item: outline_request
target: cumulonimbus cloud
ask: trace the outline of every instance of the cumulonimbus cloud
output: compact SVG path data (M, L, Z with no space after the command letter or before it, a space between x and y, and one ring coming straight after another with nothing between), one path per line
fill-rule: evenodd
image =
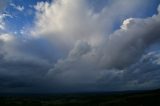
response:
M133 72L138 71L135 73L141 73L141 76L146 76L149 71L153 72L152 74L156 73L160 73L157 67L155 72L151 70L158 66L158 65L151 62L152 66L151 69L145 66L148 71L146 72L144 67L143 67L145 63L142 62L141 65L136 67L135 63L136 64L144 58L143 55L145 55L145 51L147 48L160 40L160 30L159 32L160 24L160 15L158 14L151 17L144 19L133 18L125 20L121 28L108 36L106 38L103 43L97 46L98 47L93 47L93 46L83 42L79 43L70 51L69 56L65 59L59 60L57 64L54 65L54 68L49 71L48 76L52 77L54 81L59 83L68 87L72 87L72 85L78 86L83 85L87 87L88 84L94 89L93 85L101 82L104 87L106 85L105 89L114 89L111 87L119 85L117 89L114 90L121 89L142 89L160 85L156 83L159 77L154 78L154 76L150 76L149 79L152 81L148 81L148 79L143 79L143 82L141 77L134 77ZM133 75L130 80L129 73ZM148 60L148 64L150 61L157 61L155 60ZM153 56L149 56L148 58L155 57ZM99 83L98 86L102 86Z
M34 92L35 90L40 91L48 89L52 92L61 91L69 91L76 90L74 91L103 90L117 90L140 89L146 89L159 87L159 73L160 75L159 64L159 50L152 48L159 46L160 33L159 29L160 25L160 17L159 13L151 17L143 19L139 18L130 18L125 16L131 16L141 8L145 6L144 2L149 3L151 1L141 0L135 0L131 1L127 0L113 0L107 5L99 11L94 11L93 7L89 7L86 0L55 0L51 3L45 2L40 2L34 7L36 10L36 15L33 28L29 29L30 35L22 35L29 38L27 39L18 37L10 33L0 33L0 77L1 81L0 88L2 92L12 90L17 92L26 89L25 90ZM113 27L117 20L124 20L120 28L115 31ZM38 90L37 88L43 88Z
M69 49L73 48L74 44L79 40L84 40L88 42L93 45L96 45L100 43L104 38L108 34L112 32L112 28L114 27L114 23L118 20L122 20L126 18L126 16L136 12L140 7L144 5L142 1L135 0L134 2L132 1L125 0L113 1L99 12L95 12L93 8L89 8L89 7L86 0L56 0L50 4L47 2L41 2L36 5L35 8L37 11L37 13L34 30L31 31L33 36L41 36L46 37L54 43L54 45L58 45L62 50L65 46L65 48L69 47ZM125 4L125 8L119 8L118 10L115 8L119 7L123 7Z

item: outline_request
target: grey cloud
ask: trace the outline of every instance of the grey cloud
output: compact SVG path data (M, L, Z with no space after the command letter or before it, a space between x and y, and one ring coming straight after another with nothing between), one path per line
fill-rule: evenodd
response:
M160 71L160 64L158 62L160 58L160 55L159 51L152 51L152 52L145 54L144 54L138 62L127 69L128 70L124 73L124 77L127 82L126 86L129 86L130 89L136 89L135 87L146 89L157 88L160 86L158 82L160 81L160 75L159 77Z
M45 82L44 75L49 71L46 71L50 69L51 65L52 64L49 64L54 62L54 58L49 57L53 60L51 62L47 57L48 54L46 54L39 48L40 44L37 45L37 42L41 42L42 43L42 40L38 40L38 41L31 39L33 40L20 41L22 40L15 37L13 36L15 35L10 35L4 36L6 35L0 35L0 80L1 84L0 85L1 93L10 92L38 92L43 91L41 90L46 88L44 86L48 87L48 82ZM43 51L45 48L47 49L44 44L41 44ZM50 53L52 51L51 49Z
M29 39L18 38L13 35L0 33L0 88L1 92L35 92L52 91L50 92L63 91L72 91L107 90L120 90L154 88L159 87L159 77L160 59L159 52L149 48L160 40L160 14L144 19L131 18L126 20L123 24L120 29L111 34L113 25L117 19L120 20L125 18L125 16L135 12L136 6L140 7L144 1L134 0L135 1L121 0L113 0L106 6L98 12L96 12L86 6L85 2L81 0L59 0L57 5L53 3L51 4L47 3L37 4L37 9L39 8L41 12L37 13L34 30L37 37L31 35ZM123 6L127 8L116 9ZM69 6L74 3L76 5ZM67 44L71 45L69 48ZM54 14L54 19L53 16L52 11Z
M0 3L0 12L4 11L3 10L9 2L11 0L1 0Z
M135 62L143 53L145 49L146 48L153 43L159 40L160 38L159 34L160 34L159 28L160 26L160 22L159 18L160 18L158 15L147 19L132 19L128 26L127 30L122 29L117 31L111 35L110 36L106 42L106 47L104 47L104 51L102 52L103 58L102 57L102 62L106 68L123 68Z
M0 64L1 65L0 72L0 78L1 86L0 86L2 90L1 89L1 93L6 92L8 91L6 90L13 90L15 92L13 89L22 89L20 90L31 89L25 92L34 92L32 91L36 89L37 89L38 92L38 86L44 87L42 86L46 85L47 87L46 83L43 78L46 73L46 70L50 69L47 66L43 65L39 65L29 62L31 63L23 62L7 62L1 61ZM22 91L24 92L26 91Z
M90 89L97 89L116 90L139 89L145 89L160 86L158 83L159 79L159 64L155 64L156 59L155 54L151 55L145 53L145 50L155 43L160 40L160 30L159 32L160 24L160 18L159 14L145 19L130 19L128 23L124 23L123 26L124 28L118 30L113 33L106 38L103 43L96 47L86 45L88 43L83 43L87 46L75 46L71 51L69 55L66 59L62 59L58 61L58 63L54 65L53 69L50 70L47 76L53 80L53 83L58 83L62 86L68 87L72 87L72 85L84 88L90 85ZM149 55L148 59L146 64L143 55ZM78 56L71 56L71 52L78 53ZM137 74L133 73L137 70ZM150 64L151 68L148 67Z

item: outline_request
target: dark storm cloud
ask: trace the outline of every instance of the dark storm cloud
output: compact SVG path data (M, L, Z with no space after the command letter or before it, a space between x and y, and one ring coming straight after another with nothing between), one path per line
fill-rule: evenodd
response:
M160 32L159 27L160 29L160 23L159 16L156 16L151 18L145 19L131 19L127 25L122 25L128 28L124 29L122 29L117 31L112 34L106 42L106 47L101 48L105 51L102 52L104 56L102 59L104 64L105 67L106 65L106 68L117 68L122 69L135 62L143 53L145 49L146 48L153 43L159 40L160 38Z
M47 84L48 83L44 82L44 76L47 72L51 66L50 64L50 60L46 58L46 61L44 58L49 54L45 54L39 47L35 42L37 41L35 40L30 40L23 42L21 42L21 40L17 38L13 37L13 35L0 35L0 44L1 42L0 51L0 80L1 84L0 85L1 93L6 92L26 92L33 92L33 90L37 91L37 93L40 89L41 88L42 90L44 85L47 86ZM32 44L32 46L29 46L29 44ZM51 60L53 60L52 62L53 64L54 59ZM39 51L37 50L35 49L39 49ZM40 87L39 89L36 88Z
M146 89L150 88L154 89L155 88L159 88L159 86L160 86L158 82L160 81L160 75L159 77L160 71L160 51L152 51L152 52L145 54L144 54L138 62L127 69L127 70L124 74L124 81L125 79L127 83L125 87L127 86L131 89L134 89L136 87Z
M67 88L67 87L71 88L73 85L78 87L80 90L84 89L90 85L90 89L100 90L104 89L109 90L117 90L138 89L142 89L155 87L160 86L157 82L159 81L159 63L152 63L160 58L155 54L149 55L150 54L151 51L148 51L148 54L145 53L145 50L155 43L160 40L160 16L159 14L152 17L144 19L126 19L120 29L116 31L107 38L102 44L97 47L93 47L87 43L81 42L76 45L70 52L68 58L59 60L57 64L55 64L54 68L49 71L48 76L52 79L54 83L58 83L63 86ZM150 56L146 58L149 60L144 59L143 55L147 55ZM136 70L136 74L134 73Z
M47 86L45 81L44 83L44 76L49 68L49 66L44 64L44 65L30 61L30 62L25 61L27 60L13 61L6 61L2 59L1 58L0 65L0 75L1 89L3 89L2 92L6 92L4 91L10 89L15 88L13 89L19 88L17 89L22 88L21 90L25 89L24 88L28 89L26 88L30 89L29 92L33 92L31 91L34 90L40 91L37 89L39 85L40 86L43 87L45 85Z
M160 35L160 14L144 19L132 18L126 19L120 29L108 35L104 35L105 32L109 27L108 34L112 26L117 16L122 15L127 15L134 10L136 5L144 2L137 0L131 2L131 3L125 0L114 1L111 6L105 8L95 13L91 10L87 8L85 2L81 0L60 0L50 4L46 2L40 2L34 7L42 11L37 13L36 27L35 35L28 36L24 35L28 40L6 32L4 33L0 32L0 92L53 92L60 91L58 92L73 91L95 91L118 90L141 89L147 89L160 87L159 80L160 82L160 54L159 49L150 49L159 45ZM125 4L127 6L118 12L117 11L117 6L121 7ZM37 37L36 33L44 33ZM66 46L65 44L69 44L70 47ZM66 53L61 51L70 51ZM75 23L72 26L71 23ZM108 28L106 25L107 22Z

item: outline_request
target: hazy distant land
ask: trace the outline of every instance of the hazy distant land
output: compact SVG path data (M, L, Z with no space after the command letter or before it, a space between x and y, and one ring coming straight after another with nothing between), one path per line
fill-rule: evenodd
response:
M40 95L42 94L28 95L23 94L19 95L1 95L0 100L0 106L160 106L160 90L155 90L153 91L140 91L136 93L130 92L125 92L107 93L85 93L67 94L54 94L50 95L46 94Z

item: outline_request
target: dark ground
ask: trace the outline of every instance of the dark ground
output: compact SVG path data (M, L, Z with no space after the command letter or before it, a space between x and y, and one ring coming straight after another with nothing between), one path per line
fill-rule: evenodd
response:
M136 93L126 92L108 93L90 93L72 94L67 94L41 95L16 95L12 96L6 95L0 96L0 106L160 106L160 90L156 90L152 91L145 91Z

